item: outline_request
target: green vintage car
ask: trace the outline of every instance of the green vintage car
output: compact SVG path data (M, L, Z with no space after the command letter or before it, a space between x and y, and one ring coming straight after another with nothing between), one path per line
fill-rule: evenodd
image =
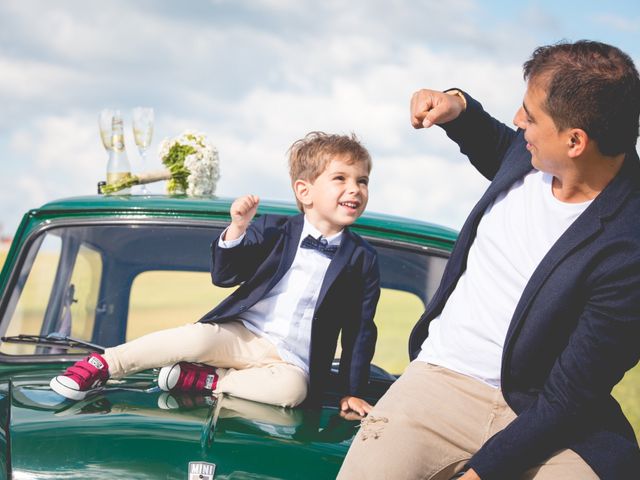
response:
M0 277L0 477L19 479L295 479L334 479L360 422L340 416L336 403L344 392L334 389L325 392L323 406L285 409L225 396L176 395L160 391L155 382L157 371L147 371L109 382L103 392L78 403L65 400L49 389L49 379L91 351L122 343L154 330L194 321L231 292L212 285L209 274L210 244L227 224L230 199L153 196L92 196L55 201L27 213L19 226ZM451 229L395 217L367 214L353 228L378 249L383 291L376 316L379 337L366 398L373 404L408 364L407 339L410 330L437 287L457 233ZM296 214L292 203L261 202L258 213Z

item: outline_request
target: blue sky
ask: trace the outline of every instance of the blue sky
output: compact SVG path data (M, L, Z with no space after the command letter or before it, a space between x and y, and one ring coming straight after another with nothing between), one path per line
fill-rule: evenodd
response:
M588 38L618 45L640 64L640 7L634 2L419 0L395 1L202 0L178 2L165 1L18 0L0 2L0 157L3 173L0 183L0 234L11 235L24 211L56 198L94 193L96 182L104 177L107 156L98 139L97 114L102 107L119 107L124 113L129 158L136 170L139 158L130 133L132 107L142 105L156 108L156 128L147 166L160 167L156 152L162 139L191 128L206 133L219 150L222 176L216 194L234 196L250 193L277 200L291 199L285 153L292 142L312 130L357 134L374 156L369 210L418 218L458 228L486 184L439 130L413 131L407 118L410 94L422 87L441 89L456 86L471 92L495 116L509 124L525 90L520 67L537 45ZM159 183L150 189L159 193L165 187Z

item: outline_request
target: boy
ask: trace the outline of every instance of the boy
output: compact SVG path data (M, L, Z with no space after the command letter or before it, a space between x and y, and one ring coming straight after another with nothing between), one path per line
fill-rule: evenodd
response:
M105 351L104 355L92 354L51 380L51 388L65 397L78 400L103 387L107 380L154 367L162 367L157 382L162 390L223 393L270 404L293 407L307 398L316 398L326 387L339 333L342 332L342 354L340 362L340 377L347 394L340 402L341 411L352 410L364 416L372 407L358 396L367 381L377 333L373 319L379 295L379 274L376 252L368 243L347 228L363 213L368 200L368 180L371 167L371 156L355 137L312 132L291 146L289 159L290 175L298 207L303 213L296 216L263 215L251 224L260 200L254 194L235 199L230 209L231 223L213 244L212 280L214 284L226 287L240 285L238 289L196 323L152 333Z

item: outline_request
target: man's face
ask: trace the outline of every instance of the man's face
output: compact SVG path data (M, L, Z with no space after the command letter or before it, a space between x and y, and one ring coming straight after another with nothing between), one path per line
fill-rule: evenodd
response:
M526 147L532 155L532 165L539 170L554 175L559 174L567 163L567 152L570 145L570 134L566 131L559 131L553 120L543 108L543 104L546 98L546 90L535 83L529 82L522 105L516 113L513 121L516 126L525 131L524 136L527 143Z

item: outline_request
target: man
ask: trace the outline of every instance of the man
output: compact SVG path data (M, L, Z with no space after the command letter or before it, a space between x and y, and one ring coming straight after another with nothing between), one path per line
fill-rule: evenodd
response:
M522 106L515 115L516 132L488 115L478 102L459 90L440 92L420 89L411 100L411 121L415 129L439 124L478 170L492 182L464 224L438 290L410 336L411 365L364 420L341 469L339 479L446 479L463 470L462 479L620 479L640 476L640 455L633 430L609 392L640 357L640 163L635 149L640 111L640 79L631 59L617 48L596 42L582 41L538 48L524 66L527 89Z

